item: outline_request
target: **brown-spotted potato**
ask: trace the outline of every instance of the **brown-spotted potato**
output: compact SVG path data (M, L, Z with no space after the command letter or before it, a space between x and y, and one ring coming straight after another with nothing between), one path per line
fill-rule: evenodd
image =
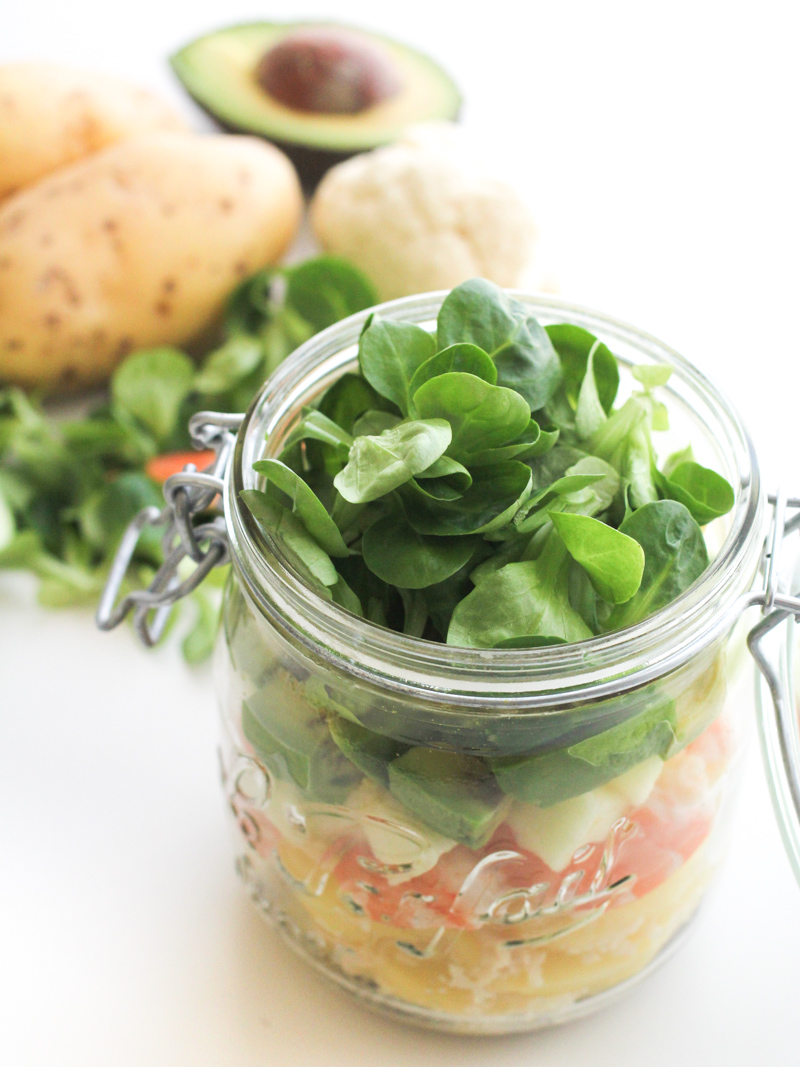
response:
M172 109L151 92L108 75L72 69L58 64L38 62L18 62L0 65L0 199L24 188L60 167L135 135L148 132L185 130L185 124Z
M52 389L74 389L105 381L117 363L134 348L163 344L185 345L215 324L233 287L245 276L279 258L296 234L302 212L302 195L294 168L279 150L261 140L243 136L162 133L146 135L115 145L58 171L0 204L0 380Z

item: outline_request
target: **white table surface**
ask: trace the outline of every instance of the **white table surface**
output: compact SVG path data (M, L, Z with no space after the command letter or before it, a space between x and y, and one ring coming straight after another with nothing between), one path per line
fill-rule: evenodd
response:
M186 669L173 648L146 653L126 630L100 636L87 612L40 610L27 578L0 574L0 1064L95 1067L235 1067L324 1064L517 1065L790 1065L800 1061L796 1021L800 963L800 899L771 814L755 743L748 760L729 862L682 952L615 1008L564 1028L532 1036L483 1040L425 1034L372 1016L298 962L253 912L234 875L216 767L214 701L209 671ZM720 383L747 417L768 481L800 493L798 452L800 183L796 4L674 0L668 5L607 2L466 6L407 0L396 10L353 0L302 5L139 0L129 5L37 0L0 14L0 61L41 56L114 71L161 90L195 117L163 63L169 50L217 24L253 18L331 15L379 28L425 48L448 66L466 90L465 126L487 144L487 156L521 185L544 231L540 274L558 279L562 294L638 323L674 345Z

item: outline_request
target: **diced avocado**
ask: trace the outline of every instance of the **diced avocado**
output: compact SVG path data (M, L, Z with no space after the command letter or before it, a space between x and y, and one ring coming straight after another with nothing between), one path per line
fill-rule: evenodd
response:
M304 790L309 787L311 756L307 753L299 752L281 743L268 731L245 703L242 709L242 728L245 736L260 757L269 764L269 756L282 755L292 779Z
M567 748L529 756L500 757L490 762L500 788L511 797L541 807L548 807L601 786L653 756L665 758L675 744L675 706L672 700L664 700L624 722Z
M228 27L194 40L171 57L172 68L192 97L225 127L261 135L280 145L293 158L304 181L313 185L330 165L352 154L397 140L409 125L429 120L455 119L461 105L460 93L449 76L433 60L405 45L366 31L330 24L261 22ZM328 62L332 54L347 49L340 61ZM341 84L341 76L348 71L351 84Z
M415 746L391 763L388 769L390 790L397 800L414 813L426 824L440 833L475 849L485 844L504 816L508 805L485 761L473 756Z
M295 751L311 754L328 733L324 715L321 710L307 699L304 685L284 669L279 669L269 676L258 691L246 700L250 710L263 726L280 744Z
M363 772L385 787L389 785L388 765L408 750L409 746L384 735L369 730L347 719L332 716L328 722L331 735L335 743L348 759Z
M285 671L279 671L269 679L269 683L242 706L242 726L246 737L260 756L269 764L269 757L281 756L289 774L310 799L328 803L341 803L363 775L337 747L330 735L325 719L317 709L303 698L301 685Z

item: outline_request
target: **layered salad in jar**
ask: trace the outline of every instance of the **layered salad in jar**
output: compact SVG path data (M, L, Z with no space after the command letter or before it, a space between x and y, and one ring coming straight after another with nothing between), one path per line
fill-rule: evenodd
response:
M486 1032L529 1028L567 1017L574 1009L646 970L692 916L713 870L738 735L730 683L738 660L726 635L668 674L602 699L526 713L511 701L467 709L421 693L416 700L315 654L267 622L240 584L227 591L219 656L226 728L222 767L239 841L239 869L259 904L301 950L341 982L382 1006L431 1025ZM332 607L440 649L443 677L453 649L549 651L626 629L668 609L708 568L711 532L735 502L732 488L721 475L695 461L689 442L662 460L655 442L671 415L659 395L671 369L658 365L634 366L627 397L620 401L620 366L612 351L584 329L571 324L541 326L525 306L486 281L475 279L449 293L433 329L372 315L360 335L357 372L344 374L298 419L276 454L255 462L261 488L242 491L242 500L267 538L315 593Z

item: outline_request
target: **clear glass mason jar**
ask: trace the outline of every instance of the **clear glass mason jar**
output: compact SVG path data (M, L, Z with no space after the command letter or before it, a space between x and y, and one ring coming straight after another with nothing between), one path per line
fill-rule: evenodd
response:
M661 612L628 629L572 645L522 650L465 649L417 640L364 621L314 593L240 503L239 490L260 486L251 463L279 452L302 409L354 364L364 312L306 342L274 375L241 426L223 498L232 565L215 663L223 716L222 766L240 873L258 906L312 964L376 1008L423 1025L461 1032L505 1034L565 1021L605 1004L665 958L687 927L719 862L741 747L742 723L752 712L752 672L740 610L757 572L763 545L764 506L755 456L744 426L715 388L677 353L636 329L554 299L516 294L543 323L572 322L594 332L626 365L663 362L674 368L665 396L672 424L663 451L691 443L699 460L722 473L737 491L734 510L706 530L713 562L691 589ZM434 322L443 293L384 304L386 316L425 324Z

